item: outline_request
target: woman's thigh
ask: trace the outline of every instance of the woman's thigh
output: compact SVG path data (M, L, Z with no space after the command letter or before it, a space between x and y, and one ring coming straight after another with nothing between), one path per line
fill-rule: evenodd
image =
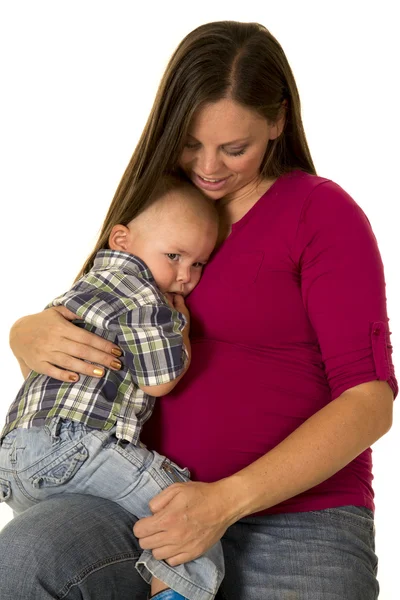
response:
M372 514L367 509L352 507L342 507L337 509L251 518L240 521L231 527L222 540L226 566L226 575L221 587L223 599L257 600L263 598L270 600L364 600L375 600L378 596L379 587L376 579L377 559L374 550L374 526Z
M148 587L137 573L134 566L140 554L140 550L132 533L133 517L115 504L95 497L74 495L54 498L43 502L26 511L8 524L0 534L0 587L2 600L43 600L47 599L82 600L93 598L97 600L146 600ZM222 541L225 555L226 573L218 598L248 600L321 600L375 600L378 596L376 573L377 560L374 551L374 529L372 517L363 509L343 507L339 509L244 519L228 529Z
M0 587L2 600L43 600L47 599L84 600L95 598L99 600L146 600L149 587L140 577L134 566L141 552L132 533L134 519L130 514L112 502L91 496L74 495L53 498L40 503L24 512L8 524L0 533Z

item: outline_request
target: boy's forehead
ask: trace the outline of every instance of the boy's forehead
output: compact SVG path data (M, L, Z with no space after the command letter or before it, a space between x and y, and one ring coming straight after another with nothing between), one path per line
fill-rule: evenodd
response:
M214 229L211 223L203 219L188 219L172 218L168 220L160 220L157 229L157 235L165 239L168 239L182 245L182 249L185 246L190 246L196 243L199 238L211 236L213 229Z
M182 255L187 254L193 255L200 251L204 253L204 247L215 244L217 235L218 228L214 223L201 218L187 219L176 218L167 221L160 220L157 226L157 231L155 231L155 240L164 245L165 244L174 249L173 251Z
M155 210L152 217L157 223L166 222L170 224L180 224L186 227L194 227L198 229L205 229L210 221L215 221L215 220L210 211L200 204L196 205L187 200L187 196L182 195L182 197L179 201L175 200L170 202L160 203L158 210Z

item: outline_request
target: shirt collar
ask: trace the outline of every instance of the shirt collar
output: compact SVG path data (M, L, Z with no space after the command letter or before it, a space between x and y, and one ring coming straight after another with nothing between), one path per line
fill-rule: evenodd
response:
M111 268L123 271L124 273L131 274L142 277L155 285L155 281L150 270L144 262L139 257L122 251L118 251L107 249L103 249L97 252L92 269L95 271L99 271Z

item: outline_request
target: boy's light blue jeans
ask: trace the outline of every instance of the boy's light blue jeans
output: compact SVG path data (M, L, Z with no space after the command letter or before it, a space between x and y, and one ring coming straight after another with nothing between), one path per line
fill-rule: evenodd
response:
M0 497L18 514L53 496L64 494L84 494L112 500L137 518L151 515L148 502L163 489L175 482L184 482L189 480L187 469L181 469L165 457L141 447L116 440L115 430L105 431L90 429L82 424L69 421L55 420L48 426L13 430L2 441L0 452ZM190 600L212 600L216 595L224 574L224 565L221 544L217 543L203 556L193 561L174 567L169 566L166 562L155 560L150 551L142 551L136 563L136 569L148 583L153 575Z

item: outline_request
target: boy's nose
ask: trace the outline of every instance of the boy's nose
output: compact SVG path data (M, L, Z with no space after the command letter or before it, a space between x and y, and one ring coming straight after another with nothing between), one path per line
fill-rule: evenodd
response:
M187 283L190 281L191 275L190 271L190 267L181 267L178 272L177 281L178 281L182 283Z

